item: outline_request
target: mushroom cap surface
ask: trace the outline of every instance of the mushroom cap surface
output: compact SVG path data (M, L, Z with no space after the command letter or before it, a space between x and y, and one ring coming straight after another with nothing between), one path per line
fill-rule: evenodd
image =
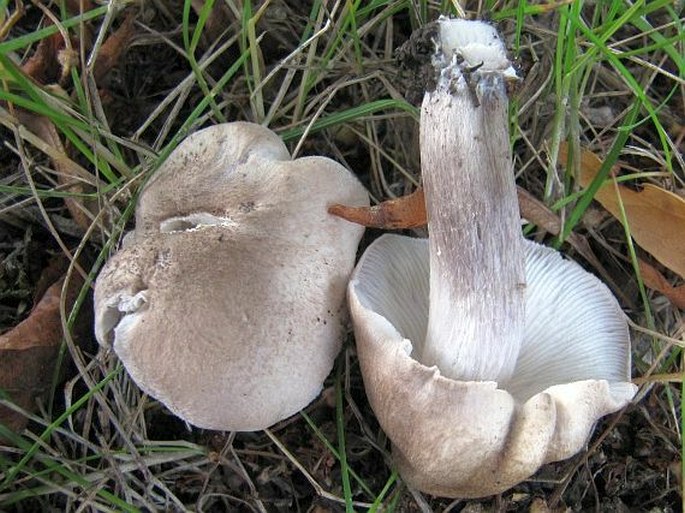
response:
M366 250L352 276L348 292L362 374L369 401L381 425L393 443L393 456L401 476L413 487L434 495L465 498L486 496L502 492L532 475L543 464L571 457L584 446L597 419L628 404L637 390L630 382L630 348L627 325L619 306L607 287L576 264L561 257L556 251L526 240L526 319L523 343L512 379L505 383L465 381L444 378L437 367L428 367L411 357L424 341L428 315L429 281L428 240L384 234Z
M104 346L111 345L140 388L166 405L176 415L199 427L222 430L249 431L265 428L301 410L317 396L340 348L346 319L345 291L363 229L328 214L327 207L336 202L368 206L368 195L356 178L340 164L321 156L292 159L281 140L272 131L255 124L238 122L214 126L192 134L180 144L140 193L136 214L136 230L127 235L124 246L106 263L95 285L96 338Z

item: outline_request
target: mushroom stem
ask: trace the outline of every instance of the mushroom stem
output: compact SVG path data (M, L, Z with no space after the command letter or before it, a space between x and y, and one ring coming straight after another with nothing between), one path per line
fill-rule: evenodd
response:
M500 381L508 378L513 372L523 337L525 286L523 239L521 232L508 133L506 80L515 74L507 58L503 44L493 27L481 22L441 19L439 24L437 53L433 61L439 76L435 90L426 93L422 104L420 138L422 170L428 215L430 263L430 306L426 341L417 348L416 358L428 365L436 365L446 377L464 380Z

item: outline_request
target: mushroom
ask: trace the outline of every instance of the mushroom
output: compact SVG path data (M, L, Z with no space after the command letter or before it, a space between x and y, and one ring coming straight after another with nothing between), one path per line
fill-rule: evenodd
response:
M368 206L368 194L354 176L341 165L324 157L308 157L292 160L283 142L271 131L256 124L237 122L214 126L192 134L180 144L144 188L138 199L135 230L125 237L123 247L106 263L95 285L95 332L100 345L113 348L140 389L164 403L175 414L198 427L221 430L250 431L263 429L301 410L317 396L341 346L346 320L345 292L363 229L326 213L328 205L339 201Z
M437 78L422 99L420 142L422 171L428 216L429 240L385 234L368 247L353 273L348 292L362 374L370 404L393 445L394 462L405 481L416 489L439 496L470 498L497 494L530 477L541 465L570 457L584 447L598 418L624 407L637 391L630 381L630 342L626 318L607 287L576 264L561 257L556 251L522 238L509 142L507 82L517 79L496 29L486 23L442 18L426 30L437 49L431 59Z

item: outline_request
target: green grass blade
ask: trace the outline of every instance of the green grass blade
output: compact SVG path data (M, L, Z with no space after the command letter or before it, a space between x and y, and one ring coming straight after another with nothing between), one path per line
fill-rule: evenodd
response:
M417 108L405 101L392 99L381 99L331 114L316 121L308 129L305 125L281 131L280 135L284 141L288 141L300 137L305 133L315 133L321 130L357 120L364 117L369 116L381 111L392 110L397 110L409 113L414 117L418 119L419 112Z
M600 169L591 184L587 187L574 208L570 214L568 219L563 228L560 239L565 240L579 222L593 199L597 191L603 184L613 166L617 162L618 157L626 142L635 124L640 108L640 102L636 100L626 118L624 125L619 129L618 134L609 152L604 160Z
M301 411L300 414L317 437L338 461L340 460L340 456L339 452L321 431L311 418L305 411ZM376 496L364 481L353 469L349 468L349 472L352 477L367 494L371 497Z
M393 470L390 476L386 482L383 488L374 501L369 509L369 513L376 513L382 505L383 501L393 485L396 481L398 476L397 470Z
M4 42L0 43L0 56L6 55L10 52L16 51L38 42L43 39L59 32L59 28L53 24L49 26L9 40ZM109 8L108 4L95 8L82 14L68 19L61 22L61 27L67 29L71 28L104 15Z

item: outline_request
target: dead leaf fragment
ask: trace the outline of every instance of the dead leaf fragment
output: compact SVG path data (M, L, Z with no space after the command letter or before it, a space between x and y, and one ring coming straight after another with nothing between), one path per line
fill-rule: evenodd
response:
M41 40L32 56L22 65L22 71L38 83L43 85L57 82L61 74L61 67L58 57L58 53L64 49L64 40L61 34L58 32Z
M620 206L622 202L631 235L638 245L655 257L658 261L681 276L685 278L685 201L676 194L651 184L645 184L639 192L619 184L606 183L598 189L595 198L608 211L621 222L623 222ZM579 183L584 187L589 186L601 167L602 161L592 152L584 150L581 154ZM563 145L560 149L559 161L565 163L567 159L567 148Z
M93 70L93 74L96 84L100 84L105 75L118 63L122 54L128 47L131 39L135 31L134 23L135 19L133 12L128 12L124 20L117 30L109 36L100 48Z
M409 195L386 201L372 207L352 207L336 204L329 207L328 212L349 221L368 227L387 229L415 228L426 225L427 217L423 190L420 188Z
M60 313L60 299L66 276L62 276L59 280L49 287L26 319L0 337L0 389L4 390L15 404L26 410L33 410L36 397L48 390L52 382L59 352L63 337ZM25 427L27 420L22 414L0 404L0 423L14 431L19 431ZM66 305L73 305L83 282L78 274L74 274L66 291Z
M685 310L685 285L681 285L676 287L672 286L662 274L655 268L646 262L640 259L638 262L641 276L646 286L663 294L675 306L680 309Z

